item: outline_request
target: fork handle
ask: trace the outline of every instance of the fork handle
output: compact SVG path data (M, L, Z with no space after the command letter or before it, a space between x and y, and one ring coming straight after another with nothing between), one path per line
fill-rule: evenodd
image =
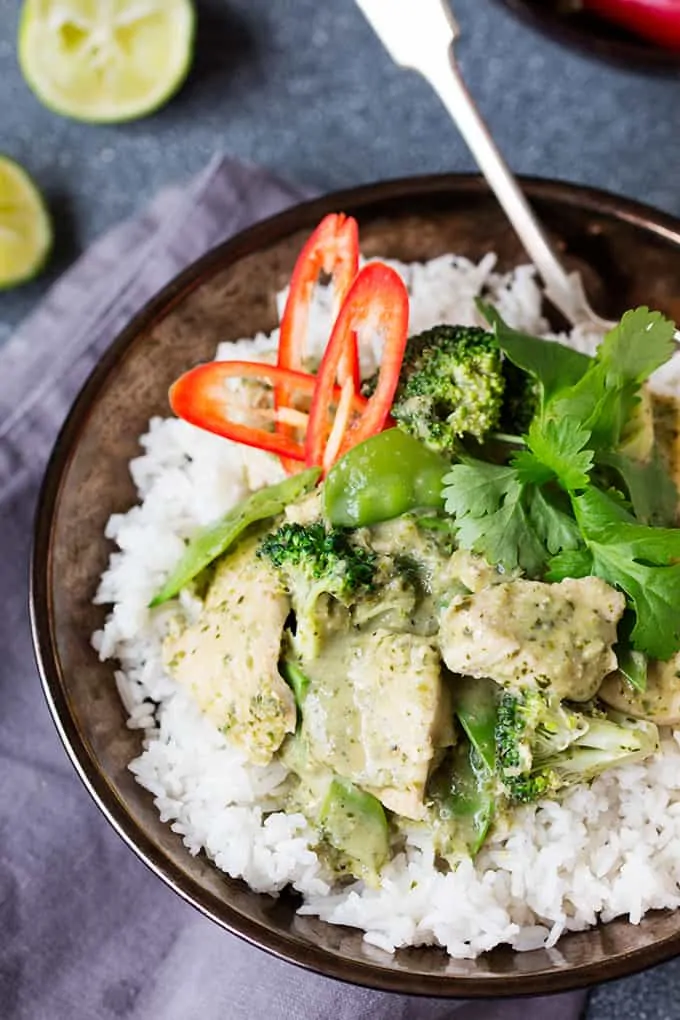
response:
M440 52L422 73L430 83L458 127L486 179L544 282L546 296L573 325L587 321L593 322L595 317L587 303L579 273L568 274L557 257L546 235L494 141L463 79L454 55L453 47L449 47L446 54Z

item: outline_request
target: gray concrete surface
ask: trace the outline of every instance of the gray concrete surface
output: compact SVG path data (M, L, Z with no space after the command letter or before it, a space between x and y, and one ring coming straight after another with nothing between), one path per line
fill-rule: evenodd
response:
M18 0L0 0L0 148L28 167L47 196L55 221L57 243L50 268L37 282L0 296L0 344L35 304L53 279L100 233L141 207L162 185L182 180L200 168L218 150L264 165L284 176L324 191L382 178L427 172L469 170L473 166L463 144L424 82L392 66L350 0L198 0L199 24L195 69L180 96L153 117L124 126L92 127L63 119L42 108L23 82L16 63L15 42ZM534 35L487 0L456 0L455 7L466 35L459 51L467 78L503 150L518 172L583 182L628 195L680 215L680 80L657 79L612 69L576 56ZM680 986L680 963L595 990L588 1020L676 1020L680 1015L675 989Z

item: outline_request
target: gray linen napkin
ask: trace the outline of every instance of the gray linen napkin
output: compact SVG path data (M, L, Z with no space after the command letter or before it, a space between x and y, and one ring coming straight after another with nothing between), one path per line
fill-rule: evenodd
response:
M278 211L304 196L256 169L218 158L186 187L165 190L139 218L121 225L95 244L57 284L0 355L0 783L0 1015L7 1020L234 1020L259 1015L272 1020L433 1020L452 1016L464 1020L575 1020L585 1003L581 994L520 1002L464 1004L393 996L345 986L281 963L218 929L166 889L118 839L83 790L60 745L42 697L32 656L27 617L27 563L35 498L49 450L69 406L90 369L122 326L172 276L210 247L262 217Z

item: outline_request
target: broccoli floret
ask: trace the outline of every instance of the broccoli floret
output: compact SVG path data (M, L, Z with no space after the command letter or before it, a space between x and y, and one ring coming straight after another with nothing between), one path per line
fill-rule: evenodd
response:
M303 577L311 586L332 595L341 601L345 601L361 587L371 585L375 571L376 557L370 550L352 543L346 530L338 528L327 529L321 521L306 524L287 522L264 538L258 551L259 556L266 556L277 569Z
M480 441L499 425L505 384L501 354L492 335L481 328L441 325L410 338L407 344L398 385L391 412L400 426L433 450L451 452L458 438L469 436Z
M528 689L520 692L504 691L499 699L495 732L496 756L500 778L511 788L531 771L536 760L540 756L562 751L586 731L577 714L566 710L558 700L543 691Z
M614 712L605 712L592 706L583 711L564 705L546 691L526 690L521 692L504 691L499 702L495 735L498 774L508 798L515 803L529 803L554 794L566 786L589 781L607 769L645 758L658 749L658 730L653 724L629 718Z
M264 538L258 551L258 556L268 559L279 572L291 597L296 618L295 649L302 659L315 658L324 624L330 610L329 602L333 600L347 606L361 593L369 592L373 587L377 565L377 556L369 550L351 542L347 532L338 528L327 530L321 521L303 524L288 522Z

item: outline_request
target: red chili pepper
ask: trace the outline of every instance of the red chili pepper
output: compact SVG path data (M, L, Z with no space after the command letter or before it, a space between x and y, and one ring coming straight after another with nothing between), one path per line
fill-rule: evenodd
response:
M306 373L296 372L264 363L240 361L217 361L199 365L182 375L170 388L169 398L172 409L179 417L203 429L247 445L267 451L297 462L305 461L305 448L294 437L231 419L230 414L237 412L258 419L265 424L274 424L283 421L293 429L307 428L309 415L291 408L253 407L245 403L227 389L226 381L239 378L265 382L275 387L283 384L311 399L316 385L316 377ZM352 401L352 413L361 414L368 402L357 394ZM341 390L336 386L330 400L340 402Z
M389 418L393 398L397 387L408 334L409 300L405 285L397 273L385 264L376 262L365 266L355 279L341 308L319 370L311 407L306 442L306 464L321 465L326 472L339 455L370 436L381 431ZM334 421L330 420L329 409L334 403L333 393L341 360L350 335L377 332L383 335L384 346L376 389L359 417L351 422L353 380L347 378L341 388Z
M277 365L284 370L303 371L306 351L310 308L314 289L322 272L332 277L334 296L333 322L358 270L359 252L358 226L355 219L340 213L326 216L307 240L297 260L291 279L289 292L281 323ZM350 337L348 341L343 360L338 372L338 380L342 384L349 375L353 378L355 391L358 392L360 383L358 351L355 337ZM274 401L276 408L295 405L295 391L283 381L275 387ZM289 435L291 430L280 421L276 430Z
M634 33L664 47L672 49L680 49L680 0L582 0L583 8L601 17L614 22Z

